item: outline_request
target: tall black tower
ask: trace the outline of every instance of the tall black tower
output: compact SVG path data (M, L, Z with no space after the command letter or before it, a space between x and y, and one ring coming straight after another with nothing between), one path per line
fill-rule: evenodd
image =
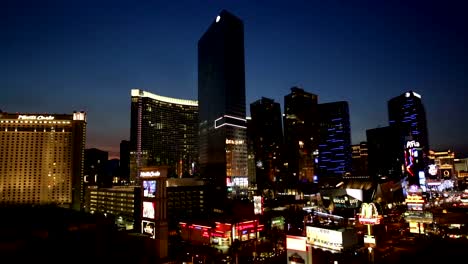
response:
M198 41L198 91L199 113L199 159L201 176L210 182L213 198L213 209L217 212L223 211L224 203L223 198L228 197L227 184L234 191L228 194L235 193L236 188L241 186L232 186L232 182L240 182L236 178L247 179L247 148L246 125L245 88L244 42L243 21L223 9L214 20L208 29Z
M270 189L274 189L277 178L281 169L282 162L281 155L281 149L283 141L281 114L280 104L269 98L262 97L262 98L250 104L252 136L255 156L256 174L256 182L259 190Z
M317 149L318 145L319 131L319 124L317 102L318 96L314 94L306 92L302 89L294 86L289 94L284 97L284 124L285 146L285 151L287 155L288 171L288 182L294 185L299 181L311 182L316 174L315 170L314 153Z
M399 136L397 128L392 126L385 127L381 127L367 130L366 132L368 149L368 166L371 179L379 181L387 179L398 182L403 178L403 172L402 168L403 160L403 139Z

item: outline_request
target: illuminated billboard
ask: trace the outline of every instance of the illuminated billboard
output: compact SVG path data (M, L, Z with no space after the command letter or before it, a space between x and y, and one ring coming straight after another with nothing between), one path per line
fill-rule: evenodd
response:
M404 163L405 173L408 177L409 184L413 184L420 185L420 172L424 172L427 168L425 167L424 162L422 147L419 142L414 140L411 140L406 142L404 153Z
M152 202L144 201L143 204L143 217L146 218L155 219L155 210L154 203Z
M306 226L306 237L307 243L311 244L311 245L334 250L339 251L343 249L343 233L337 230L328 229L310 226Z
M295 236L287 235L286 240L286 248L289 249L305 252L306 250L306 237Z
M151 237L151 238L155 238L155 223L153 222L143 220L142 223L142 233L147 235Z
M143 195L144 197L151 198L156 197L156 180L145 180L147 181L143 181Z
M263 198L260 196L255 196L253 197L254 205L254 214L263 214Z

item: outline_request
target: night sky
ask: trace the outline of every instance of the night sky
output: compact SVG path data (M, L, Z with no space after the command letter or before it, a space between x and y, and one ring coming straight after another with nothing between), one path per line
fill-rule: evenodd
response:
M167 1L7 0L2 0L0 6L0 109L6 112L57 113L71 113L75 110L85 110L88 114L87 147L96 147L110 152L111 156L117 155L121 139L129 139L130 127L130 89L139 88L165 96L197 100L197 41L222 9L226 9L243 20L245 29L246 76L246 105L264 96L274 99L284 107L284 96L296 85L319 96L319 103L343 100L349 101L353 144L365 140L365 129L388 125L387 100L411 89L421 94L427 113L431 148L438 150L452 149L468 153L468 67L468 1L417 1L413 0L331 1L214 0Z

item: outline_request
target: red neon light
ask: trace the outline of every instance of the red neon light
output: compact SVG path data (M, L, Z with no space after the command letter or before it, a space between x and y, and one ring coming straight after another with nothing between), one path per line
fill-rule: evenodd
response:
M369 218L359 217L359 222L362 224L380 224L381 220L382 217L380 216L376 218Z
M409 156L409 160L408 157L407 151L405 151L404 154L405 158L405 162L407 166L406 169L408 173L412 176L414 176L414 174L411 170L411 168L413 164L413 159L412 155ZM412 151L410 150L412 149L408 150L408 151Z
M253 224L247 224L245 225L241 225L237 227L238 230L242 230L250 228L254 228L256 226Z
M206 232L203 232L202 236L205 237L209 237L209 236L208 232L204 231Z

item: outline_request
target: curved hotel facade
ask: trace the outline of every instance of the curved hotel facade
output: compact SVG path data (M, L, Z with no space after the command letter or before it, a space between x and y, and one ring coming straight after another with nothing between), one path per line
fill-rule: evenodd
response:
M198 102L194 100L190 100L180 99L162 96L138 89L131 89L131 124L130 147L131 154L130 165L130 177L131 181L137 180L138 171L141 167L165 165L169 166L168 177L181 177L184 175L192 175L197 171L198 161L198 146L197 142L198 128Z

